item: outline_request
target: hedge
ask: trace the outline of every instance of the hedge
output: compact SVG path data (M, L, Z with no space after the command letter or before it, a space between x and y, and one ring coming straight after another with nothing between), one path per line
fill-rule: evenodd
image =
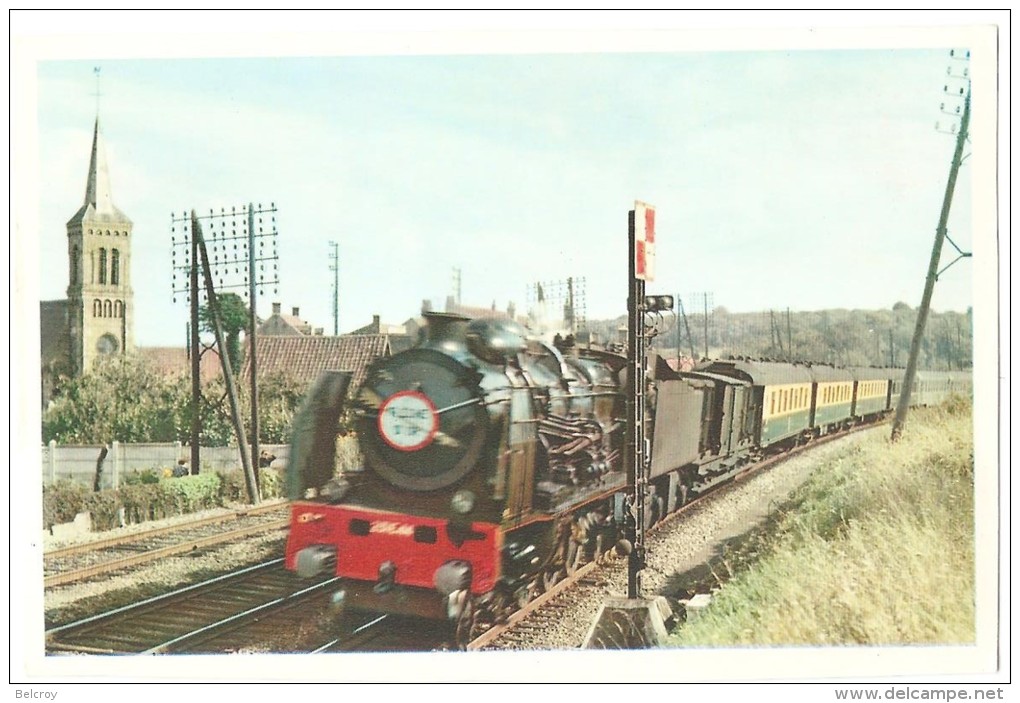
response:
M84 485L65 480L43 487L43 526L47 531L55 524L71 522L78 513L90 512L93 531L103 531L120 526L120 512L123 508L125 524L135 524L248 501L243 473L238 470L205 473L193 476L175 477L150 470L129 473L120 488L94 492ZM258 469L262 499L280 497L283 480L276 469Z

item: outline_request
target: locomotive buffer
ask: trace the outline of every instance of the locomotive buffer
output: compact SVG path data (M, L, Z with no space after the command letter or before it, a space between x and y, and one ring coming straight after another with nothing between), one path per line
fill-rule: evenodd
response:
M627 424L625 455L628 482L631 488L630 503L626 512L626 538L617 547L628 553L628 597L610 597L600 609L585 639L584 649L629 649L654 647L664 643L666 636L665 622L673 615L664 596L649 598L641 596L640 573L645 565L645 547L646 509L649 463L646 428L645 380L646 346L645 315L673 309L672 296L645 296L645 282L654 279L655 211L653 206L636 200L635 209L628 212L628 333Z

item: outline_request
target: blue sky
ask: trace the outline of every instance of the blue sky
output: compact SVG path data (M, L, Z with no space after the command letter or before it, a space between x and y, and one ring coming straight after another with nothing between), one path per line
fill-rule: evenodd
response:
M259 297L258 312L267 316L274 300L330 332L333 325L329 240L339 241L341 332L367 324L374 313L394 324L416 314L426 297L441 307L459 267L465 304L524 307L531 283L584 277L588 318L612 317L626 312L626 214L637 198L657 207L657 278L648 290L681 293L710 291L715 304L734 311L890 307L899 300L918 305L950 166L954 137L935 131L943 89L949 49L974 44L986 51L989 32L944 28L831 34L789 32L772 40L736 41L728 34L657 33L654 42L601 40L567 53L553 35L531 36L508 53L480 53L478 37L460 55L411 35L390 54L359 55L357 42L335 42L333 55L302 56L301 43L224 40L234 53L257 58L190 58L218 45L204 37L156 41L150 58L135 48L124 58L59 51L36 62L39 199L37 239L40 245L38 290L41 300L66 297L66 221L82 204L95 108L93 67L102 67L101 127L107 142L114 202L134 220L134 280L137 343L144 345L184 344L187 308L182 296L173 302L170 253L170 213L273 201L278 208L280 287ZM975 247L973 159L959 172L949 234L967 252ZM933 302L935 310L965 310L971 303L975 260L958 264L940 279ZM978 95L975 107L987 120L991 96Z

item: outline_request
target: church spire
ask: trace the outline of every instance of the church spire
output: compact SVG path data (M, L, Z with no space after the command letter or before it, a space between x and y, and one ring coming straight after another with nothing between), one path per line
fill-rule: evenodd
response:
M86 207L90 205L94 207L97 214L111 214L115 209L112 202L109 173L105 150L105 145L99 129L99 120L97 115L94 128L94 134L84 203Z

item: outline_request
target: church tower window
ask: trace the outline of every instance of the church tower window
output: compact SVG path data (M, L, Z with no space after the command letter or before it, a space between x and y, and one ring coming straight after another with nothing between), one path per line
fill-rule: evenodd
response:
M103 284L107 284L107 250L104 248L100 248L99 253L99 279L98 283Z
M111 284L115 285L119 285L120 259L120 254L118 249L112 249L111 276Z

